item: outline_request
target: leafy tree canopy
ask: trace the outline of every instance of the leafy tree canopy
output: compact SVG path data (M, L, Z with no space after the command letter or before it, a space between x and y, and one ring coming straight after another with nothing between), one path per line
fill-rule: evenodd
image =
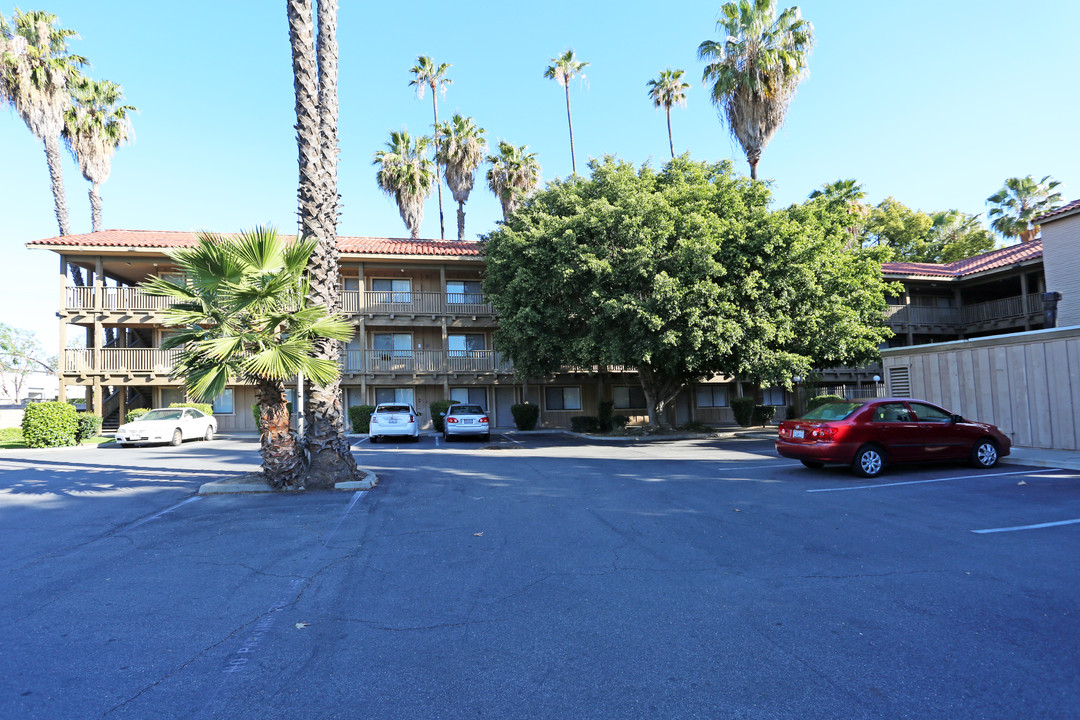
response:
M782 384L814 367L869 360L888 334L883 318L885 285L873 256L859 248L845 252L847 214L822 201L770 213L767 187L735 175L731 163L694 163L685 155L655 170L646 164L639 169L609 157L590 163L591 177L554 181L483 239L487 266L484 289L500 314L494 344L510 355L520 376L545 376L564 366L619 365L636 367L655 425L664 407L687 382L715 374L740 375Z

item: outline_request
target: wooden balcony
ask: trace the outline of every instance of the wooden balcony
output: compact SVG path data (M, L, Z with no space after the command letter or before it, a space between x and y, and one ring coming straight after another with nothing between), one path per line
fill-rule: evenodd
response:
M399 374L422 375L478 373L497 374L510 374L514 371L511 362L495 350L468 351L417 351L403 350L391 351L369 350L346 350L343 374Z
M66 374L89 375L144 375L167 376L171 373L181 349L138 348L69 349L64 350L62 357L61 372Z
M1027 323L1038 323L1043 311L1041 295L1036 293L1023 296L1016 296L985 302L969 304L959 308L949 308L909 305L889 305L886 311L887 322L895 331L906 331L910 329L936 329L946 332L971 332L992 327L1020 327Z
M1044 312L1042 296L1036 293L1023 296L1015 296L992 301L974 304L961 308L961 322L967 325L975 325L985 323L1012 322L1022 324L1025 318L1040 317Z
M449 316L494 317L494 310L490 303L486 302L483 295L471 293L410 292L372 291L342 291L342 311L346 314L365 314L371 316L405 316L409 317L424 316Z
M171 304L171 299L146 295L137 287L118 287L70 286L66 290L66 309L70 311L93 312L137 312L144 313L165 308Z

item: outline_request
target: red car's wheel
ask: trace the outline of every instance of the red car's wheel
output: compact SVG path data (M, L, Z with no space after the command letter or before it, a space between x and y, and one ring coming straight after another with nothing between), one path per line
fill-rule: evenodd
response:
M970 459L971 464L975 467L985 469L993 468L997 463L999 459L999 453L997 445L995 441L989 438L985 438L978 441L973 448Z
M872 478L880 475L884 470L886 466L886 461L884 453L879 446L872 445L863 446L857 453L852 463L852 468L855 473L862 477Z

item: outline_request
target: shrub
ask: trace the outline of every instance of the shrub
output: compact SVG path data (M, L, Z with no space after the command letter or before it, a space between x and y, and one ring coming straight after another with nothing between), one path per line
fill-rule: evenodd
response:
M24 442L28 448L43 448L75 445L78 428L77 412L73 406L65 402L52 401L52 402L29 403L25 408L22 424Z
M604 401L599 403L598 419L599 423L600 432L610 432L613 426L612 419L613 415L614 401Z
M186 407L194 408L199 410L207 415L213 415L213 408L212 404L206 403L184 402L182 403L172 403L168 406L171 408L188 408Z
M76 416L77 422L76 437L76 441L81 443L82 441L90 439L99 435L103 419L91 413L79 412Z
M136 408L127 412L125 418L125 422L130 423L149 412L149 408Z
M767 425L773 418L776 411L776 407L770 406L759 405L754 407L751 420L753 425Z
M534 429L539 418L539 414L540 410L538 405L532 404L527 402L511 406L511 410L513 415L515 424L518 430L530 430Z
M753 398L745 397L737 397L730 400L730 405L733 412L735 421L741 426L746 427L752 423L753 412L755 404Z
M429 404L434 430L439 433L443 432L444 426L444 420L443 415L452 404L458 404L458 401L450 400L433 401Z
M797 415L797 410L796 405L792 404L786 406L785 419L794 419Z
M821 395L811 398L807 402L807 411L808 411L827 403L837 401L842 401L846 398L836 395Z
M594 416L575 416L571 418L571 431L581 433L592 433L599 432L601 427L599 418Z
M348 407L348 416L353 432L363 434L369 433L370 429L370 417L375 409L375 405L359 405Z
M252 412L256 429L261 432L262 431L261 422L261 413L259 405L257 403L252 406ZM291 402L287 402L286 405L287 412L291 418L293 407Z
M610 419L613 430L624 430L630 420L630 417L625 415L612 415Z

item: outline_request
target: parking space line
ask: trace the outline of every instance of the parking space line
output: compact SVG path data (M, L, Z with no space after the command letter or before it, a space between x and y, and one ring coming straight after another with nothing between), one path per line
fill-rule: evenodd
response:
M1028 475L1036 473L1060 472L1059 468L1046 469L1008 472L939 478L923 480L843 487L811 489L805 491L810 493L844 491L850 490L871 489L908 485L944 482L954 480L959 480L1020 475Z
M984 534L1015 531L1036 529L1075 524L1080 523L1080 518L1076 519L1050 522L1028 525L998 528L974 530L970 532L978 534Z

